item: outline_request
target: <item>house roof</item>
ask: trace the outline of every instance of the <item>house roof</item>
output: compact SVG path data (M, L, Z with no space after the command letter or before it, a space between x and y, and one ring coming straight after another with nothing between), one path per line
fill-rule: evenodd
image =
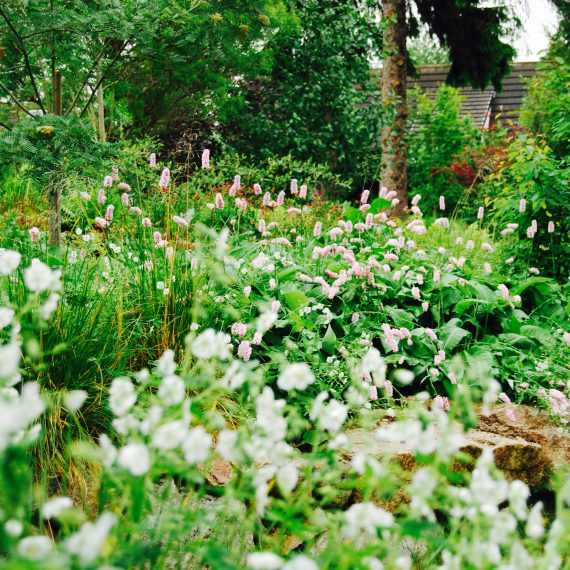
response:
M477 126L481 128L488 126L489 122L495 120L500 114L504 118L517 120L523 100L527 92L527 80L536 74L536 62L514 62L510 74L503 79L502 92L497 92L492 87L482 90L471 87L464 87L460 89L460 93L464 100L462 108L462 114L471 115ZM428 96L435 93L438 87L445 82L449 69L448 65L421 66L417 69L419 77L410 79L409 87L413 88L419 86Z
M471 87L460 88L460 93L464 100L462 108L462 115L470 115L479 128L485 128L493 121L499 118L517 120L523 100L527 92L527 80L536 74L536 62L516 62L512 64L510 74L503 79L502 92L496 92L492 87L482 90ZM417 67L418 77L409 79L408 87L412 89L419 86L428 96L434 96L439 86L445 83L449 70L449 64ZM379 77L382 70L374 69L373 76Z

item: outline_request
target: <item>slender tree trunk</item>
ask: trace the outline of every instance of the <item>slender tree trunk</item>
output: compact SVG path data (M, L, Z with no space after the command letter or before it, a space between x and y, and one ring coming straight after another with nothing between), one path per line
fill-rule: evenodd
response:
M98 124L99 140L104 143L107 139L105 125L105 112L104 99L103 84L101 83L97 90L97 122Z
M61 193L58 181L58 173L53 173L49 183L49 203L48 207L49 221L49 242L51 246L59 246L61 238L61 207L60 203ZM61 72L54 72L52 109L54 114L58 115L62 115L62 79Z
M381 185L391 191L396 191L400 202L396 209L396 214L402 215L407 207L407 150L405 138L405 132L408 114L407 109L406 91L407 77L407 55L406 40L407 34L406 11L406 0L382 0L383 17L387 19L387 23L384 33L384 45L387 55L384 61L381 83L381 95L383 102L391 108L394 113L393 120L383 130L381 138L382 156L382 166Z

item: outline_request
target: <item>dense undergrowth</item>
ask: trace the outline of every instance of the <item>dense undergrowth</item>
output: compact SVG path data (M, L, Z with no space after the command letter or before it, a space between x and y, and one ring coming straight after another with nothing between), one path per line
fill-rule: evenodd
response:
M448 214L444 197L438 201L438 218L425 220L419 195L405 220L390 218L393 196L385 189L376 197L366 191L352 204L327 201L315 189L317 182L286 164L260 186L253 174L228 180L228 164L211 164L206 152L202 170L186 183L175 186L168 169L152 164L114 168L98 182L77 178L64 193L64 247L47 247L45 206L36 189L14 179L2 202L2 354L1 488L3 568L241 568L311 570L318 568L558 568L567 563L570 494L565 484L545 530L540 504L526 506L530 490L521 482L507 483L484 453L471 474L449 468L453 461L468 461L458 453L461 432L474 424L473 402L531 402L547 408L564 424L568 416L570 335L568 288L527 263L533 240L559 236L543 222L510 222L481 208L472 224ZM403 475L393 463L359 455L348 468L342 461L346 424L372 428L380 439L411 444L420 468L412 475ZM210 465L223 459L233 464L232 480L220 489L207 476ZM403 489L413 499L392 514L381 508ZM516 217L522 196L503 205ZM528 232L523 244L516 230Z

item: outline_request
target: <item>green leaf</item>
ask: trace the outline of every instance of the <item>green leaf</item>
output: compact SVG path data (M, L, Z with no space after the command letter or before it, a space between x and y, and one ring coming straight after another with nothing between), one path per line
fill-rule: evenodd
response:
M306 307L309 303L309 299L303 292L299 291L290 291L285 293L284 293L283 297L291 310L296 311L301 308Z
M391 207L392 201L379 197L372 201L371 206L368 212L374 214L378 213L381 210Z
M322 349L330 355L333 355L335 351L337 343L337 337L333 330L330 324L326 332L322 342Z
M362 213L359 209L352 207L347 207L344 213L344 218L354 223L359 222L362 218Z
M554 340L552 336L549 332L542 328L538 326L532 325L523 325L520 330L521 335L525 335L529 338L534 339L545 346L551 347L554 343Z

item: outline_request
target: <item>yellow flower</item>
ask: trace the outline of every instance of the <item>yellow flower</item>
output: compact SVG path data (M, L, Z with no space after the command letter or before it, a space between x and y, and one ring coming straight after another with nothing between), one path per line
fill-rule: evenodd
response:
M45 125L37 128L37 132L38 131L45 135L50 135L54 133L55 127L50 125Z
M270 22L269 18L265 15L264 14L260 14L258 17L259 20L263 25L268 26L269 26Z
M216 13L211 16L211 18L215 25L216 24L220 23L223 19L223 17L220 13Z
M249 26L245 24L241 24L239 27L239 28L243 33L247 35L249 32Z

